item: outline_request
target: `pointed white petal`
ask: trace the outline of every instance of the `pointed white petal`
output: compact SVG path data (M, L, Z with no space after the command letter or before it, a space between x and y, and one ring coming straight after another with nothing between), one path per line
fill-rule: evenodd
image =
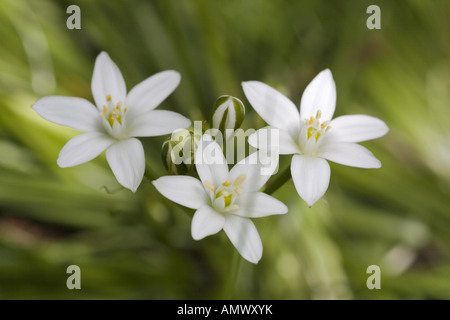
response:
M218 144L211 139L213 138L205 133L200 141L195 155L195 163L198 175L203 183L207 182L211 183L214 187L218 187L221 184L227 180L228 174L228 168L227 163L222 150Z
M115 142L112 138L102 133L96 132L88 132L77 136L68 141L66 145L61 149L57 163L61 168L72 167L89 161L95 158L103 152L108 147Z
M240 216L250 218L262 217L271 215L275 215L284 214L288 212L288 208L285 204L269 195L261 192L253 192L249 193L241 194L236 200L235 204L240 207L232 213Z
M189 127L192 121L178 113L164 110L153 110L140 115L127 120L129 120L129 135L135 137L145 137L169 134L178 129L183 129Z
M145 169L145 159L144 150L141 142L135 138L131 138L126 140L120 141L110 146L106 152L106 158L116 178L120 184L134 192L136 191L142 180Z
M312 116L316 116L317 111L321 110L321 121L331 120L335 110L336 100L336 87L330 69L325 69L316 76L306 88L302 96L300 104L300 116L302 120L308 119Z
M298 155L294 155L291 164L291 173L294 184L299 195L310 207L325 194L326 190L328 189L330 177L330 167L326 160L320 158L316 158Z
M107 103L107 95L111 95L111 100L115 105L119 102L124 103L126 98L126 85L122 75L119 69L106 52L101 52L97 57L95 63L91 86L92 93L96 104L99 109L102 110L102 106Z
M237 250L238 250L242 257L251 262L256 264L261 259L262 255L263 248L261 240L257 230L254 224L250 219L238 216L232 215L227 216L226 219L225 224L223 228L228 237Z
M269 150L263 149L254 153L240 161L231 169L228 175L228 179L231 183L236 180L239 176L244 175L245 179L239 188L244 192L251 192L258 191L268 180L278 167L279 155L272 152L271 154Z
M294 135L298 134L299 126L300 123L299 112L293 102L275 89L261 82L255 81L242 82L242 86L245 94L250 103L263 120L267 122L271 126L285 130Z
M48 96L38 100L32 107L40 116L47 120L57 124L83 131L94 131L98 128L100 119L97 108L91 103L85 99L74 97L52 96Z
M204 238L204 237L218 233L223 227L225 223L225 217L209 206L205 205L198 209L195 213L192 220L191 229L191 233L194 240L199 240Z
M127 99L126 104L129 108L129 112L138 114L145 113L154 109L172 93L180 83L181 77L178 72L171 70L160 72L150 77L133 87L129 93Z
M269 126L267 126L256 131L256 132L249 136L248 143L252 146L259 149L275 148L278 149L279 154L292 154L299 153L299 149L297 145L292 137L288 131Z
M365 115L347 115L345 116L341 116L333 119L330 124L332 129L328 132L333 138L335 140L343 142L359 142L378 138L384 136L389 130L386 124L381 120L377 118Z
M206 204L210 203L210 200L202 184L198 179L188 176L164 176L152 182L158 191L165 197L170 200L188 208L197 209Z
M365 168L381 168L381 163L369 150L362 146L355 143L345 142L337 142L335 143L329 143L322 145L319 152L319 156L321 157L340 164L354 167Z

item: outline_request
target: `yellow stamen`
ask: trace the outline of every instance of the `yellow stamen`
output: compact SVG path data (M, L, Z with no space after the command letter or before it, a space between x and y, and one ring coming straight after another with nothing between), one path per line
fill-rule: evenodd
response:
M330 123L329 119L328 121L323 122L321 125L321 129L323 129L329 125Z
M240 175L239 175L233 183L232 185L235 187L239 187L245 180L246 179L246 175L244 174Z
M310 125L314 123L314 118L312 115L308 122L309 126Z
M107 120L109 123L112 128L115 120L115 118L112 112L108 117Z
M317 132L315 135L316 142L317 142L321 134L319 133L321 132Z
M105 116L107 112L107 108L106 105L103 105L103 116Z
M239 195L243 193L241 192L243 192L241 188L237 187L236 187L234 191Z
M215 199L216 197L216 199L221 197L224 196L222 197L227 197L232 196L232 194L226 190L222 190L217 193Z
M227 187L231 184L229 180L225 181L223 184L222 182L222 186Z
M308 139L312 137L311 136L313 135L313 127L309 127L307 131L307 135Z
M106 97L107 101L110 102L111 102L111 95L108 94Z
M316 119L320 119L322 112L321 114L321 110L318 110L316 114Z
M232 194L229 194L225 196L224 194L224 199L225 207L228 207L231 203L232 198Z
M210 190L213 191L215 190L215 188L209 181L205 181L204 184L205 187Z

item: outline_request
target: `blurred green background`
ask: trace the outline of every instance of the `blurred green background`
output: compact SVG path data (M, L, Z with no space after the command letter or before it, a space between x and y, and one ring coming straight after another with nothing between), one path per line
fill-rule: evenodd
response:
M450 1L364 1L217 0L99 1L1 0L0 9L0 299L450 299L450 19ZM215 99L222 94L234 95L246 103L247 116L242 128L259 128L265 125L245 99L240 83L247 80L259 80L274 86L298 104L303 90L318 72L328 67L332 70L337 86L337 115L361 113L379 117L389 125L391 131L383 138L363 143L381 160L383 167L374 171L332 164L331 184L325 197L309 209L297 194L291 180L272 195L288 204L288 215L255 219L264 247L263 258L257 266L242 260L235 284L230 273L234 248L223 232L196 242L190 236L191 218L181 207L165 200L146 179L135 195L126 189L109 195L104 187L114 191L118 185L103 155L91 162L74 168L62 169L55 164L60 148L78 132L44 121L30 107L38 98L48 95L80 96L91 101L90 83L95 58L101 50L107 51L122 71L129 89L153 73L172 68L182 73L182 82L176 91L161 105L162 109L175 110L194 120L207 120ZM166 174L160 159L160 147L166 137L143 138L149 171L156 177ZM66 9L71 3L81 7L81 30L68 30ZM68 290L66 269L71 263L81 267L81 290ZM376 3L381 9L381 30L368 30L366 7ZM366 286L368 265L378 265L381 269L381 290L369 290ZM289 165L291 156L281 156L281 170Z

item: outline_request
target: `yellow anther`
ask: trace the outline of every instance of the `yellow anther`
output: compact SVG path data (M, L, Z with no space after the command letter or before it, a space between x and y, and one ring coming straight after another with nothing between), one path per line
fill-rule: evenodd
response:
M215 190L215 188L209 181L205 181L204 184L205 187L210 190L213 191Z
M304 120L306 121L306 132L308 141L311 137L312 137L314 136L316 143L320 137L331 128L329 127L330 122L331 121L327 120L321 123L319 119L322 115L322 114L321 110L317 110L315 117L311 116L309 120L308 119Z
M317 142L321 134L319 133L321 132L317 132L315 135L316 142Z
M103 105L103 116L105 116L107 112L107 108L106 105Z
M109 121L111 126L113 126L113 124L115 120L119 122L120 125L121 123L121 116L116 110L115 108L111 113L108 118L108 122Z
M227 197L232 196L232 194L226 190L222 190L218 192L215 197L216 199L221 197L224 196L222 197Z
M321 124L321 128L323 129L329 125L330 123L330 121L328 120L326 121Z
M111 100L111 95L108 94L106 97L106 100L109 102L111 102L112 98Z
M233 183L232 185L235 187L239 187L245 180L246 179L246 175L244 174L240 175L239 175Z
M316 114L316 119L320 119L321 115L322 114L320 109L319 109Z
M226 207L230 206L232 198L232 194L227 194L229 195L224 195L224 199L225 207Z
M225 181L223 184L222 182L222 186L227 187L231 184L229 180Z
M309 127L307 131L307 135L308 139L311 138L312 134L313 136L313 132L314 128L313 127Z
M109 123L112 128L115 120L115 119L112 113L108 116L107 120Z

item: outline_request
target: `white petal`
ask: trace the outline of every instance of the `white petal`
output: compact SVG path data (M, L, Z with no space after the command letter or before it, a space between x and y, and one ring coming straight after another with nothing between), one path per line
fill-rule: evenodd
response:
M183 129L189 127L192 121L178 113L164 110L153 110L127 120L130 120L129 125L130 128L129 135L135 137L145 137L169 134L178 129Z
M116 178L120 184L134 192L136 191L142 180L145 169L145 159L144 150L141 142L133 137L116 143L109 147L106 152L106 158Z
M275 215L284 214L288 212L288 208L285 204L269 195L261 192L253 192L239 195L235 203L239 208L232 213L240 216L250 218L262 217L271 215Z
M83 131L94 131L98 128L100 117L97 108L91 103L85 99L74 97L52 96L48 96L38 100L32 107L40 116L47 120L57 124Z
M128 95L126 103L130 112L138 114L147 112L154 109L172 93L180 83L181 76L178 72L171 70L160 72L148 78L132 88Z
M299 153L299 149L297 145L292 137L288 131L269 126L267 126L256 131L256 132L249 136L248 143L252 146L256 148L262 149L271 148L276 148L280 154L292 154Z
M99 155L115 141L103 133L95 132L88 132L77 136L68 141L66 145L61 149L57 162L59 166L63 168L68 167L72 167L89 161L95 158Z
M254 153L240 161L231 169L228 175L228 180L231 182L235 181L240 175L245 175L245 179L240 187L243 192L251 192L259 190L268 180L278 167L279 156L272 151L264 149L254 152Z
M320 158L316 158L298 155L294 155L291 164L291 173L294 184L299 195L310 207L325 194L326 190L328 189L330 177L330 167L326 160Z
M246 96L250 103L263 120L267 122L271 126L285 130L289 132L294 136L298 134L299 126L300 123L299 112L293 102L275 89L261 82L255 81L242 82L243 89Z
M300 116L302 120L308 119L312 116L316 116L317 111L321 110L321 121L331 120L335 110L336 100L336 87L330 70L326 69L319 73L306 88L302 96L300 104Z
M202 184L198 179L188 176L164 176L152 182L158 191L165 197L170 200L188 208L197 209L206 204L210 203L210 200Z
M217 212L209 206L203 206L195 212L192 220L191 229L191 233L194 240L199 240L207 236L215 234L219 232L223 227L225 223L225 219L224 216Z
M334 162L345 165L354 167L365 168L381 168L381 163L369 150L362 146L354 143L340 142L335 143L329 143L320 147L319 156Z
M119 69L106 52L101 52L97 57L95 63L91 86L92 93L96 104L99 109L102 110L102 106L107 103L106 96L111 95L111 100L115 105L119 102L124 103L126 98L126 85L122 75Z
M287 131L283 130L279 130L279 154L285 155L299 153L299 148L296 142L295 141Z
M235 247L238 250L242 257L251 262L256 264L261 258L263 249L261 240L257 230L254 224L250 219L237 216L233 215L226 216L225 224L223 228L228 237Z
M345 116L341 116L336 118L331 121L330 125L332 129L328 132L335 140L343 142L359 142L378 138L384 136L389 130L386 124L381 120L377 118L365 115L347 115Z
M195 156L195 163L198 175L203 183L207 182L211 183L214 187L218 187L221 184L227 180L228 174L228 168L227 163L222 150L218 144L211 139L213 138L205 133L200 141L197 148Z

